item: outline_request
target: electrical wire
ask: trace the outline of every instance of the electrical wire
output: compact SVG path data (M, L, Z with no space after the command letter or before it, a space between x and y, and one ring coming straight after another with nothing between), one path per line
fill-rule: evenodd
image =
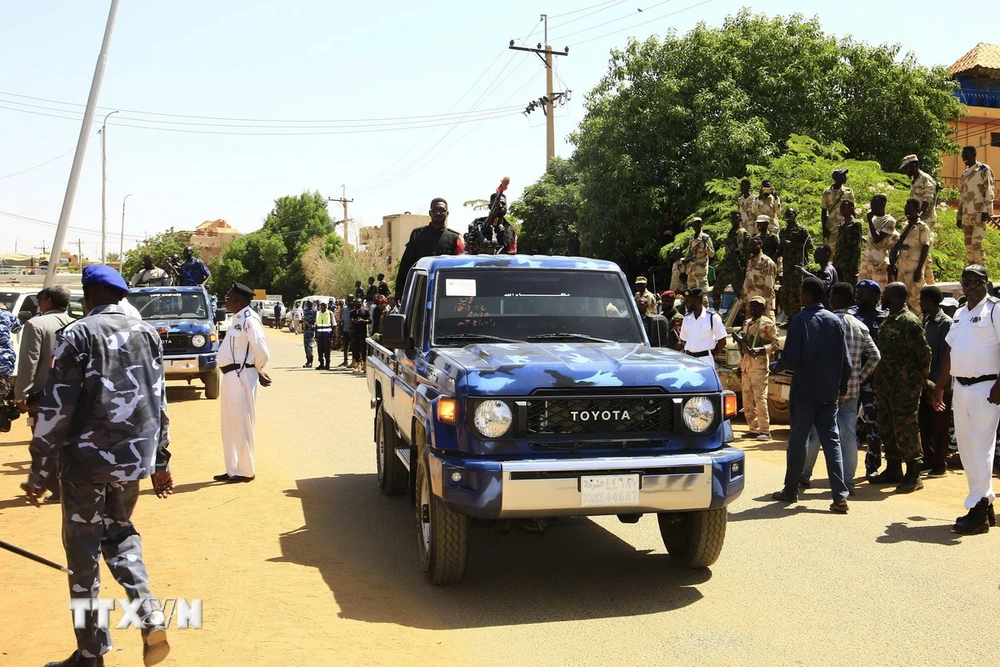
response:
M16 172L0 176L0 180L2 180L14 177L28 173L34 170L48 165L74 152L75 146L65 152L51 159L29 168Z
M684 12L707 4L714 0L702 0L702 1L684 8L659 16L641 22L624 28L619 29L593 37L572 44L572 46L577 46L601 39L616 34L650 23L674 16Z
M48 227L54 228L58 227L58 223L42 220L36 218L8 212L0 211L0 216L2 216ZM78 233L101 236L102 234L101 230L94 230L94 229L71 226L68 229ZM125 234L125 238L132 240L142 240L144 237L140 235L129 234Z
M633 12L626 15L621 16L572 32L559 36L554 39L563 40L569 37L594 30L615 23L626 20L637 15L637 13ZM662 0L642 10L644 12L674 1L675 0Z
M607 1L593 5L549 16L548 18L552 19L575 14L611 4L619 4L625 0L605 0Z
M613 8L625 2L627 0L616 0L610 3L603 3L608 6L602 6L600 8L572 19L565 21L559 24L560 28L593 15ZM582 9L577 11L583 11ZM555 18L554 16L549 18Z

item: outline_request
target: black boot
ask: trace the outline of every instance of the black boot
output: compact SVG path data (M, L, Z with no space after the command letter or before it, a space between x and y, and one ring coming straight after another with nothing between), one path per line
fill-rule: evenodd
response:
M972 535L988 533L989 529L989 522L988 517L990 504L988 500L983 497L977 504L969 513L969 514L953 526L952 532L965 535Z
M903 482L904 477L902 469L902 462L890 460L886 463L886 468L880 473L868 477L869 484L886 484L899 483Z
M994 508L993 504L989 504L987 512L987 520L990 527L996 527L996 517ZM969 512L965 515L956 519L956 524L965 521L972 514L974 510L969 510Z
M920 478L921 466L919 462L915 460L907 461L906 473L902 482L895 490L896 493L910 493L923 488L924 484Z
M46 663L45 667L104 667L103 655L96 658L85 658L80 655L79 651L75 651L70 657L63 661Z

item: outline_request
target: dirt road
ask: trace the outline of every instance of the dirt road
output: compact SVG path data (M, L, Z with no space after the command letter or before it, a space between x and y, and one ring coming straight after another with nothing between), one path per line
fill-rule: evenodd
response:
M468 574L461 585L435 589L418 572L413 516L405 499L380 497L375 483L371 414L362 376L302 369L301 338L270 331L274 386L260 393L257 433L258 479L251 484L225 485L210 480L222 470L217 403L180 383L169 389L175 496L159 501L147 487L133 518L143 538L153 590L160 597L201 598L204 602L204 629L171 631L172 655L164 665L631 665L843 665L847 664L956 665L1000 664L1000 532L962 539L948 532L964 496L964 478L957 472L908 497L861 485L847 517L828 513L829 492L822 480L790 509L770 502L769 494L780 486L784 465L784 443L748 445L747 490L731 509L726 550L710 572L676 570L667 560L652 516L628 526L614 518L558 522L542 537L517 532L500 537L487 526L474 530ZM65 576L0 551L0 665L31 666L67 656L73 649ZM61 562L58 506L29 507L17 493L26 472L28 432L22 420L0 438L0 537ZM120 630L107 665L141 665L140 639L134 630ZM122 598L122 592L105 569L101 597Z

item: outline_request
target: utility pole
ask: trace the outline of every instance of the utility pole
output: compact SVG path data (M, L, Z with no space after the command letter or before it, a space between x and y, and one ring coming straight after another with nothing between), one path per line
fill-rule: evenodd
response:
M54 284L59 257L67 230L81 171L105 69L110 42L114 26L119 0L111 0L109 12L100 52L98 57L78 140L73 162L52 247L44 286L49 287Z
M535 49L515 46L515 40L510 40L509 49L534 53L541 59L546 68L546 95L542 99L547 119L546 164L555 156L555 142L554 105L556 101L556 95L553 89L553 56L567 56L570 50L566 46L562 52L552 50L548 42L548 22L546 14L542 14L541 19L544 23L544 47L540 42ZM560 97L566 93L559 93Z
M78 247L78 261L81 272L83 268L83 262L82 247L83 243L82 239L78 239L76 243Z
M119 272L123 271L124 261L124 241L125 219L126 201L133 193L129 193L123 198L122 207L121 229L119 259Z
M352 199L346 199L346 185L342 185L342 198L335 198L329 197L328 201L341 203L343 206L343 214L344 236L345 242L349 244L348 231L348 203L355 201Z
M48 250L44 241L43 241L41 246L35 246L34 249L41 251L41 257L39 258L39 262L48 254ZM32 266L34 266L34 256L32 256ZM50 265L52 264L52 260L50 257ZM48 282L48 279L45 281Z
M107 166L106 143L106 125L109 117L119 111L112 111L106 115L100 131L101 137L102 165L102 224L101 247L101 261L103 265L107 263L106 251L107 233L107 214L106 210L107 188Z

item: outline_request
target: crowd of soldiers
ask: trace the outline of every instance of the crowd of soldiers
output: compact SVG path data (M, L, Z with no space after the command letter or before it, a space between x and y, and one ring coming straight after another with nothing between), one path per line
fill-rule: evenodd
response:
M887 197L880 193L873 195L864 222L857 218L858 208L854 192L848 185L848 169L837 169L832 174L832 183L823 193L821 203L822 243L816 245L807 230L798 223L798 212L792 207L782 209L781 199L765 179L757 194L751 193L751 180L743 178L731 217L731 227L724 241L725 256L716 268L716 279L710 294L717 308L727 286L747 303L754 296L764 297L768 316L779 306L789 321L800 309L798 297L802 279L814 275L806 269L810 256L820 268L816 274L829 290L835 282L857 283L859 279L872 280L884 289L888 283L898 280L908 287L910 309L919 313L919 292L924 285L935 283L930 256L937 219L937 197L940 186L931 175L921 169L917 155L903 157L900 171L911 178L910 196L904 208L902 226L887 210ZM967 168L962 175L958 227L963 230L968 264L984 265L983 238L992 210L995 193L992 168L978 161L975 147L965 147L961 155ZM717 255L710 236L703 231L701 218L694 218L686 255L682 248L675 248L671 257L671 290L676 292L695 287L708 291L709 262Z

